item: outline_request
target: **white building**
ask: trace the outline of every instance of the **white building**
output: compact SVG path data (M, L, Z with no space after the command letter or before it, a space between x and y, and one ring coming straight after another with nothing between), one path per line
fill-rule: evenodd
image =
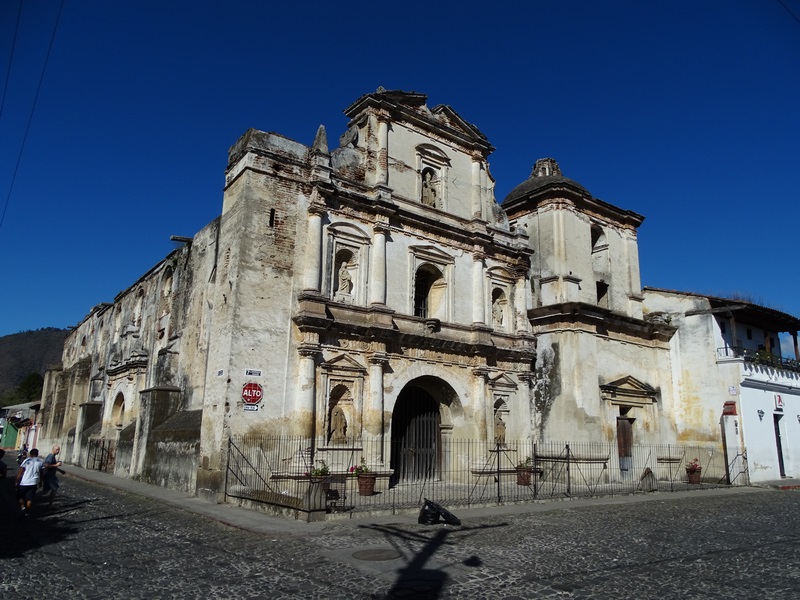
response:
M797 332L800 327L800 320L785 313L748 302L646 287L644 306L653 318L667 321L678 329L671 343L671 358L676 400L674 414L679 440L685 441L725 439L731 478L736 482L777 480L783 477L800 477L800 363L798 359ZM789 333L793 341L795 359L781 359L779 333Z

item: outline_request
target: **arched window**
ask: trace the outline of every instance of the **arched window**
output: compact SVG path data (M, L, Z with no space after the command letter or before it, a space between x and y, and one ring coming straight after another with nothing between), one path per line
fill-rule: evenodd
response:
M408 272L408 310L410 314L427 319L435 319L441 322L451 322L453 313L453 290L454 258L441 249L433 246L410 246L410 268Z
M124 416L124 395L120 392L116 396L112 410L111 421L112 425L118 428L122 428L123 424Z
M434 266L426 263L417 270L415 278L414 301L414 315L418 317L427 318L437 318L443 308L445 297L446 284L440 271Z
M591 238L592 252L597 251L603 249L607 246L606 236L604 231L600 225L594 224L591 227Z
M607 237L605 231L600 225L593 223L591 226L591 256L593 271L596 283L596 299L597 305L606 308L610 308L609 297L609 290L611 279L609 248Z
M163 339L169 328L172 301L173 271L169 266L165 271L162 279L160 292L158 300L158 338Z

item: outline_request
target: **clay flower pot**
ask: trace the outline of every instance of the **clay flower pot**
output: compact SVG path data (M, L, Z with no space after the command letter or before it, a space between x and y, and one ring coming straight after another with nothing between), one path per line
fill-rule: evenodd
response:
M530 486L531 480L532 470L529 468L516 468L516 481L517 485L522 486Z
M360 496L369 496L373 495L377 476L375 473L365 473L357 476L358 486Z
M689 484L701 484L701 467L691 471L687 468L687 476Z

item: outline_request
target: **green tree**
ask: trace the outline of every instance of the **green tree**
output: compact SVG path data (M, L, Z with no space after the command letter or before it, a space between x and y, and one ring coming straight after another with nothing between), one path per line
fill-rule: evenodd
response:
M44 381L43 377L38 373L29 373L20 383L17 388L24 399L23 402L32 402L37 401L41 398Z
M32 402L38 401L41 397L44 380L40 374L36 373L30 373L14 388L0 395L0 406L6 406Z

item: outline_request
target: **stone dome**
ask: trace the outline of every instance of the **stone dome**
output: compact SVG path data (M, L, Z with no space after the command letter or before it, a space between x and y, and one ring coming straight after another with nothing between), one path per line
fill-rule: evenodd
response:
M582 195L591 196L588 190L576 182L563 176L557 162L551 158L543 158L536 161L529 178L511 190L501 204L504 205L511 203L536 191L548 187L567 187Z

